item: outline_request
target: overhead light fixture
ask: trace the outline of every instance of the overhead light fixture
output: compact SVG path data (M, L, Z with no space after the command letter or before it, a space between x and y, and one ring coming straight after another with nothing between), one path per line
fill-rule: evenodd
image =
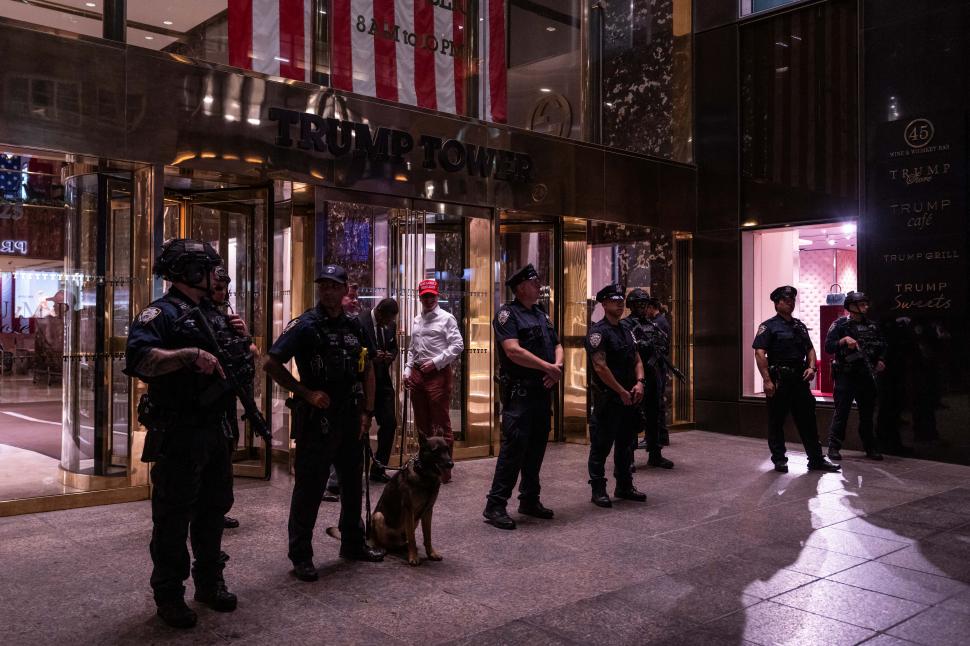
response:
M750 227L757 226L758 222L755 220L748 220L744 222L743 222L741 226L744 227Z
M147 40L153 40L154 38L154 37L150 35L146 35L144 38Z
M856 233L857 229L857 225L853 223L845 223L841 228L842 233L846 235L850 235Z
M808 239L799 238L798 241L798 246L802 247L803 246L811 246L813 243L813 241Z
M540 91L544 93L550 93L552 90L549 88L540 88Z
M556 27L552 26L548 26L547 28L546 26L546 31L550 32L554 32L558 29Z
M163 24L167 26L170 26L174 24L173 21L169 20L165 20L164 22L163 20Z

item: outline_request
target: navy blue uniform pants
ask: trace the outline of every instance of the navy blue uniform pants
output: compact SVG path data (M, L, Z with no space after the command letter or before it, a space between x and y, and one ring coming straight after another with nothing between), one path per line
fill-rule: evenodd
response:
M857 401L859 417L859 435L866 452L879 450L873 428L874 413L877 399L877 386L868 371L854 371L852 372L837 372L834 381L834 412L829 431L828 446L832 449L840 449L845 441L847 424L853 401Z
M772 461L776 464L787 464L784 428L786 417L791 413L801 440L810 462L821 460L823 456L818 437L815 412L816 404L808 383L803 380L800 375L792 373L774 380L776 391L772 397L767 398L768 412L768 441Z
M223 580L223 563L220 558L223 518L233 504L230 440L219 426L166 431L162 446L162 456L151 468L153 529L150 547L153 569L150 580L156 602L160 604L183 598L185 589L183 583L190 575L190 558L186 540L190 540L195 561L191 569L196 589L210 589Z
M539 474L544 457L551 423L551 403L549 390L542 388L530 388L504 398L501 419L502 432L500 450L490 491L487 497L490 506L505 507L521 474L519 489L519 501L530 503L538 502L540 497L540 485Z
M289 548L288 557L295 565L313 558L312 537L324 491L330 474L331 464L335 467L340 483L340 506L339 527L342 545L353 549L365 542L361 520L363 452L364 446L360 433L359 418L355 412L329 417L326 435L322 432L319 423L301 423L296 433L295 480L291 501L288 525Z
M590 484L605 483L605 463L612 449L614 461L614 476L618 488L628 487L632 485L631 468L634 442L640 425L640 410L638 405L625 406L618 398L599 396L594 399L594 404L590 422L590 451L588 461Z

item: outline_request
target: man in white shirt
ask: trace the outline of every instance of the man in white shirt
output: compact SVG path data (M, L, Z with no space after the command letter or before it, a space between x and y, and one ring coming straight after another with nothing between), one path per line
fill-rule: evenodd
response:
M438 306L438 289L437 280L422 280L419 285L419 297L423 310L413 321L404 374L405 386L410 390L415 422L418 431L427 437L443 436L450 448L454 443L449 411L452 388L452 364L465 348L455 317ZM443 474L442 482L450 482L451 476L450 470Z

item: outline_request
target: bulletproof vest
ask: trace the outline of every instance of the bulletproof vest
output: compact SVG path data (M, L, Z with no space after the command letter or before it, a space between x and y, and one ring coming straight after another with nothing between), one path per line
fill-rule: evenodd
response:
M343 316L335 319L318 319L314 321L313 328L317 338L314 355L311 359L310 366L313 381L327 387L328 393L354 391L359 386L362 369L362 354L364 350L348 318Z
M843 326L843 336L849 336L857 340L860 347L854 351L840 345L837 360L845 366L865 365L865 359L871 363L876 361L883 356L885 349L885 344L876 324L869 320L855 321L847 317Z
M206 313L214 332L219 345L228 363L224 368L232 372L241 384L251 384L255 377L255 356L252 351L252 338L247 335L242 335L233 328L225 314L216 311Z

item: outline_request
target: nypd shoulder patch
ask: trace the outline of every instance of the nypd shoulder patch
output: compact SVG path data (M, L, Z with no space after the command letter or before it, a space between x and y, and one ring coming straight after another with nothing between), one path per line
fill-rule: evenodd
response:
M498 320L499 324L504 325L509 318L510 314L510 310L502 308L498 315Z
M589 337L589 342L591 347L595 349L599 346L602 340L602 335L599 333L592 333Z
M297 325L299 321L299 319L298 318L290 321L284 328L282 332L283 333L285 334Z
M761 324L758 328L756 335L760 335L766 332L767 330L767 326L763 324Z
M150 306L141 312L138 317L138 322L145 324L149 323L161 313L160 309L154 306Z

